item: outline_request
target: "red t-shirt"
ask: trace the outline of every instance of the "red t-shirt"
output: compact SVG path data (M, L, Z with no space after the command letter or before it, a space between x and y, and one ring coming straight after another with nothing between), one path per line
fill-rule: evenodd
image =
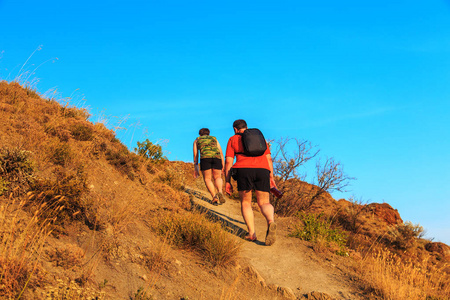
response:
M226 150L226 157L234 158L236 155L236 161L233 166L233 168L261 168L265 169L270 170L268 160L266 155L271 153L268 145L266 152L261 156L256 157L252 157L246 156L242 154L235 154L237 153L241 153L244 151L241 139L241 135L236 134L229 139Z

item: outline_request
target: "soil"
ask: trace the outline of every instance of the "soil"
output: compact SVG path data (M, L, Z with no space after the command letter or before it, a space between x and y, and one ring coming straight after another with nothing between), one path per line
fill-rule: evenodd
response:
M267 228L266 221L255 204L254 209L257 242L244 241L241 250L241 256L252 266L262 285L271 288L283 288L294 294L296 298L301 298L313 292L319 292L330 296L334 299L363 299L363 295L348 274L348 269L341 264L342 258L330 253L323 253L316 251L310 243L288 236L289 229L292 224L292 218L276 218L277 228L277 236L275 244L267 247L264 242ZM199 208L204 210L210 215L215 217L225 225L237 239L241 239L248 232L241 214L239 201L227 198L226 203L218 206L212 205L208 197L198 190L188 187L187 192L193 195L191 199Z

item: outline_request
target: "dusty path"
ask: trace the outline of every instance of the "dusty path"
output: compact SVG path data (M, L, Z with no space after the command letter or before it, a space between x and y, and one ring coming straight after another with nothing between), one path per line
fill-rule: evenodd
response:
M330 262L318 260L312 249L297 239L287 237L286 220L280 218L276 220L278 227L276 244L269 246L265 246L264 242L267 225L265 219L259 212L255 211L255 224L258 240L254 242L244 242L241 249L241 256L247 259L264 280L265 284L286 287L292 290L297 297L314 291L325 293L336 299L360 299L356 291L337 267ZM233 200L228 200L224 205L213 206L203 192L188 187L187 192L193 196L193 202L206 210L211 215L223 222L233 231L237 239L241 237L247 233L245 224L241 215L240 202Z

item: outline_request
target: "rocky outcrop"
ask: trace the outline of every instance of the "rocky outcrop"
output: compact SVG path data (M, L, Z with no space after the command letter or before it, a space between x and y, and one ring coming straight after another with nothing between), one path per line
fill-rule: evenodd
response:
M392 208L389 204L385 203L371 203L366 206L366 210L370 212L375 215L379 219L384 221L389 225L391 225L402 224L403 222L398 211L397 210Z
M430 242L425 245L425 249L430 252L436 253L444 259L449 260L450 260L450 246L440 242Z

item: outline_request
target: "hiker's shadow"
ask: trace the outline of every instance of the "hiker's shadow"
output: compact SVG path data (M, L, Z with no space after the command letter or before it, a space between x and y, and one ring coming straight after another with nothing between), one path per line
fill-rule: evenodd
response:
M191 198L191 209L198 212L203 213L210 219L217 222L220 222L225 230L245 240L245 236L249 234L246 230L233 223L245 224L245 222L232 218L224 214L210 209L202 205L198 204ZM209 203L211 203L211 201L200 193L201 192L194 191L190 189L186 189L185 191L199 199ZM255 240L254 243L258 245L265 245L263 241Z

